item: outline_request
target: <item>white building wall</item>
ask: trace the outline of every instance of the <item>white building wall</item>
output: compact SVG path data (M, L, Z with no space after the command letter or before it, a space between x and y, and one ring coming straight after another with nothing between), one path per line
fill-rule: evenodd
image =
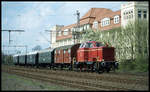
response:
M51 30L51 36L50 34L51 38L51 48L54 48L59 46L58 42L57 44L56 42L56 38L57 32L55 32L59 30L63 27L65 26L62 25L57 25L53 26L50 30Z
M142 12L142 16L141 16L143 20L143 11L145 11L146 9L147 13L147 21L149 18L149 13L148 6L148 2L145 1L145 2L140 1L142 2L134 1L133 2L129 2L121 5L121 26L124 27L130 22L128 21L136 21L134 20L138 19L138 10L141 10ZM130 10L131 11L133 11L133 15L132 13L133 17L131 18L129 18L129 15L132 15L131 14ZM128 13L128 14L124 14L124 13ZM127 17L128 16L128 19ZM130 12L130 14L129 13Z

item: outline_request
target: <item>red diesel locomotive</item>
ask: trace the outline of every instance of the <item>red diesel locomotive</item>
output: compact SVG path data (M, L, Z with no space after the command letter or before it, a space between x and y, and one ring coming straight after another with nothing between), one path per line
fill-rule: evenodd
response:
M114 47L110 47L107 45L105 45L100 42L92 41L87 41L89 42L82 43L77 51L77 58L76 56L74 64L78 66L76 67L79 68L82 70L82 69L86 69L98 72L98 73L106 71L109 72L111 70L119 69L118 68L118 63L119 62L115 61L115 49Z

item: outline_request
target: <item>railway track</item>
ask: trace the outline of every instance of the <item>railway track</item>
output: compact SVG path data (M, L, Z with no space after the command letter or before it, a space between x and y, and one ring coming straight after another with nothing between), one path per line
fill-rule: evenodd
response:
M61 76L59 75L63 76L65 75L71 77L85 78L88 79L93 80L97 79L98 80L102 80L114 82L128 84L136 84L140 83L140 85L148 85L147 79L145 77L141 77L140 75L140 77L136 77L135 75L124 75L120 76L118 73L118 75L110 74L104 74L88 73L83 72L85 73L83 73L71 71L72 72L68 71L55 71L47 69L42 69L28 68L30 69L21 67L16 68L15 66L15 69L19 69L20 71L20 69L28 71L36 72L37 71L41 73L51 74ZM109 76L112 75L114 76ZM134 77L134 80L133 78Z
M13 73L27 77L44 81L48 81L56 84L68 86L77 88L85 90L140 90L139 86L143 86L143 88L146 88L147 84L144 84L144 81L141 85L140 82L142 81L134 80L134 81L122 79L115 79L115 78L102 75L94 74L92 75L87 73L83 73L73 72L74 73L67 71L69 72L63 71L56 71L41 69L28 68L18 67L7 67L3 68L3 71L11 73ZM137 87L134 86L137 85L138 85Z

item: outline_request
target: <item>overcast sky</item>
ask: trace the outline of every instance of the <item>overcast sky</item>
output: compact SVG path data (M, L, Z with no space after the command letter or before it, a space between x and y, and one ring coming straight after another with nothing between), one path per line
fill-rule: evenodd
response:
M45 30L47 30L51 28L53 26L57 24L58 25L69 25L77 22L77 17L75 14L77 9L78 11L79 9L80 15L81 18L90 8L106 8L110 9L114 11L120 10L121 6L122 3L126 3L124 2L114 2L116 1L110 2L97 2L99 1L93 2L64 2L30 2L20 2L14 1L16 2L2 2L2 30L6 29L7 30L25 30L25 32L11 32L10 36L12 41L10 45L27 45L28 47L28 52L32 50L32 48L36 46L36 45L40 45L42 48L43 49L47 48L51 45L50 44L47 40L51 40L50 39L49 33L46 33ZM2 32L2 45L9 45L9 37L8 32ZM18 50L22 49L22 52L26 52L24 48L9 48L9 49L5 47L3 50L18 49Z

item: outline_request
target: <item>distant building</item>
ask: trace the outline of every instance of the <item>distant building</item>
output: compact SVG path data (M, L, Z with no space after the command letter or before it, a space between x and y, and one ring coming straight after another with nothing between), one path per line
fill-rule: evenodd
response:
M128 2L124 4L121 5L121 19L122 23L121 21L121 26L124 27L130 22L128 21L133 21L141 19L145 19L148 20L149 18L149 8L148 1L131 1L133 2Z
M79 31L81 31L86 30L91 28L92 29L98 29L103 31L104 30L108 30L116 27L120 27L121 25L121 11L119 10L120 11L115 11L115 12L109 9L103 8L91 8L82 18L81 16L80 22L80 26ZM61 46L74 44L74 40L72 38L72 31L76 30L77 26L77 24L70 24L72 25L64 26L65 27L61 26L61 27L57 32L53 32L52 37L52 48L58 47ZM55 26L50 30L56 31L57 27L58 29L58 24L57 26Z
M59 47L58 46L58 44L56 42L56 35L62 30L60 29L64 27L64 25L56 25L54 26L50 29L51 31L50 35L51 43L51 48Z
M121 10L115 11L109 10L111 9L101 8L91 8L85 15L81 17L80 22L80 24L79 31L83 31L88 29L92 29L94 30L99 29L97 30L103 31L119 27L123 26L124 28L128 22L137 19L149 19L148 2L128 2L130 3L122 4L121 6ZM72 36L72 32L75 30L77 30L77 23L66 26L58 26L58 25L53 27L52 30L55 31L52 35L52 48L58 47L61 46L74 44L74 41Z

